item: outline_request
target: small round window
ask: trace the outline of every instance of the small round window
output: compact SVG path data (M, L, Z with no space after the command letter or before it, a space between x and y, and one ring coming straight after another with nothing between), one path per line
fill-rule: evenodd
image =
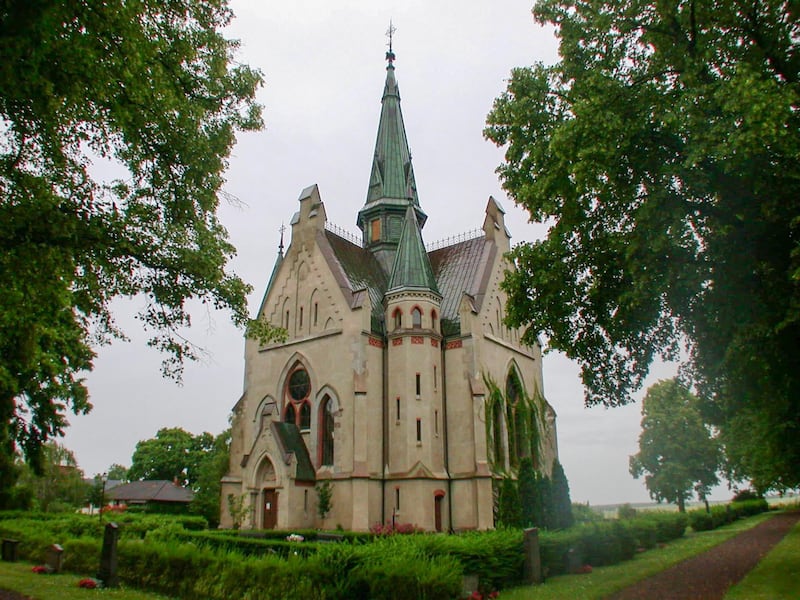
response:
M308 373L303 369L298 369L291 374L288 387L289 394L293 400L297 401L302 400L308 396L310 389L310 383Z

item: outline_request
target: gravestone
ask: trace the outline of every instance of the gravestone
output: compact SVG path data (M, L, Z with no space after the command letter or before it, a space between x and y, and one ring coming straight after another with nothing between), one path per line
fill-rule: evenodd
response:
M53 544L46 549L45 566L49 573L60 573L63 566L63 548L57 544Z
M2 539L2 561L15 562L18 560L18 549L19 541L11 539Z
M542 573L540 551L538 532L537 528L524 529L524 581L529 584L538 584L543 582Z
M117 546L119 535L118 525L115 523L108 523L105 527L103 543L101 554L100 567L97 575L97 579L102 580L104 588L115 588L119 586L119 581L117 573Z

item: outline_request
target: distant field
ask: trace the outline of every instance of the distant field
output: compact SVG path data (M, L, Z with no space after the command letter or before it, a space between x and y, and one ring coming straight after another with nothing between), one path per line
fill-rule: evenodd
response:
M784 505L789 506L800 506L800 495L796 492L786 493L783 497L775 495L766 497L768 503L772 506ZM651 503L628 503L629 506L638 510L653 510L676 511L678 505L663 503ZM617 509L627 503L620 503L618 504L596 505L590 507L595 511L602 514L607 518L617 517ZM688 510L704 507L704 503L695 501L685 503ZM726 500L709 501L709 505L723 505L729 503L730 499Z

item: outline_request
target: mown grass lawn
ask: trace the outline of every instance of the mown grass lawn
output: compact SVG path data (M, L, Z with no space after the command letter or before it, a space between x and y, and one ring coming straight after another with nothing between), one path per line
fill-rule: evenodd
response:
M798 523L776 547L738 584L732 587L726 595L724 600L795 600L800 599L800 523Z
M117 600L171 600L165 596L142 591L122 588L113 590L109 589L104 590L79 588L78 583L83 577L73 574L55 574L45 575L32 572L33 564L21 562L12 563L0 561L0 589L12 590L31 597L37 600L88 600L99 598Z
M561 600L566 598L585 600L599 600L632 584L664 570L681 561L701 553L766 520L775 513L766 513L735 522L712 531L696 533L690 531L682 538L674 541L661 548L656 548L640 554L631 560L616 565L594 569L592 573L579 575L565 575L548 579L543 585L512 588L501 593L502 600Z

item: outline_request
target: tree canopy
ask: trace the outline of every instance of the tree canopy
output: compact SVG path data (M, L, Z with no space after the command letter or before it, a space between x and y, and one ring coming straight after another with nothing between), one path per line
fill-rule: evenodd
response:
M195 436L181 428L162 428L157 432L155 437L137 442L132 458L131 466L127 473L129 481L142 480L176 480L179 485L192 487L197 492L197 483L200 478L204 461L215 447L215 437L207 432ZM223 439L220 446L227 449L227 443Z
M232 60L237 44L220 33L232 16L225 0L175 0L170 2L109 0L102 2L9 0L0 12L0 273L0 460L1 486L8 483L16 443L35 466L42 441L63 431L66 411L85 412L92 408L80 373L92 368L93 345L125 336L115 324L109 307L112 298L137 296L144 304L138 318L151 334L150 345L165 352L164 373L179 377L184 359L194 358L197 350L180 332L192 322L186 304L191 298L230 311L237 325L247 322L246 283L225 268L235 251L216 215L227 160L237 131L254 130L261 127L260 107L253 100L261 79L259 72ZM106 161L125 174L110 182L99 175Z
M707 418L719 426L734 478L753 477L760 488L797 486L800 482L800 241L800 54L797 4L780 0L699 2L695 0L589 2L581 0L541 0L533 11L538 23L554 25L560 44L560 61L516 69L488 117L485 136L506 148L505 161L497 170L510 197L550 228L544 240L518 245L511 254L517 269L505 278L510 326L527 325L526 340L533 343L539 335L580 364L588 404L624 405L641 386L654 359L678 360L685 346L685 377L695 383Z
M718 480L717 474L721 458L719 445L705 424L699 410L697 397L675 378L658 382L649 388L642 404L642 431L639 438L639 452L630 458L630 472L636 479L645 474L645 484L652 498L658 502L665 501L677 504L682 513L685 509L685 502L696 492L699 499L704 500Z

